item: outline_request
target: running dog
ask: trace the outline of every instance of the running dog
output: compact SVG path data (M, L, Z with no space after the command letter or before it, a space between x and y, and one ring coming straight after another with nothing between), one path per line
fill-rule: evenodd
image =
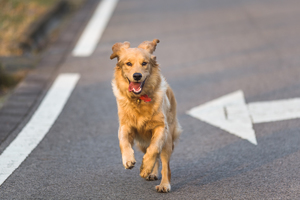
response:
M116 98L118 108L119 124L119 128L118 135L123 164L126 169L132 169L136 162L134 155L133 145L135 140L138 147L144 154L142 163L140 169L140 176L150 181L158 180L159 160L161 160L162 166L162 177L160 185L155 186L158 192L169 192L171 189L170 183L171 177L171 172L169 164L170 158L174 148L175 143L182 131L176 115L176 101L172 90L160 72L159 66L153 53L159 40L155 39L152 41L145 41L136 48L130 48L130 43L128 42L114 44L112 48L113 53L111 54L110 59L117 58L117 62L112 83L113 92Z

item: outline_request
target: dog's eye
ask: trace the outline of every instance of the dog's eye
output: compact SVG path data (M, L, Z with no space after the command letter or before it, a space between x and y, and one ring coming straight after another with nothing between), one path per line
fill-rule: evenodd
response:
M147 64L147 62L143 62L142 65L142 66L146 66Z
M126 65L128 66L132 66L132 63L131 62L127 62Z

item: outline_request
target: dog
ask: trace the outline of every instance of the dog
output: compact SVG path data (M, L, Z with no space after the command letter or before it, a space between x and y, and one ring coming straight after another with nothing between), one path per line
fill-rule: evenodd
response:
M112 48L113 53L111 54L110 59L117 58L117 63L115 67L114 76L112 83L113 92L116 98L118 110L119 124L118 135L123 164L126 169L132 169L135 165L136 161L134 155L133 145L135 141L137 146L144 154L142 163L140 169L140 176L150 181L157 180L159 173L159 160L161 160L162 166L162 177L160 185L155 186L158 192L168 192L172 189L170 184L171 176L171 172L169 163L172 152L173 152L175 143L182 131L176 115L176 101L172 90L160 72L159 64L157 63L156 58L153 54L159 41L157 38L152 41L145 41L136 48L130 48L130 43L128 42L114 44Z

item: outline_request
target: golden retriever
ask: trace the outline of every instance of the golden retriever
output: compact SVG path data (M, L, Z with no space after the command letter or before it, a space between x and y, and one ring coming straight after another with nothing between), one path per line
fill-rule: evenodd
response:
M153 53L159 40L155 39L152 41L145 41L136 48L130 48L130 43L128 42L114 44L112 48L113 54L109 57L113 59L117 57L118 61L115 68L114 77L112 81L113 92L116 98L118 108L119 124L119 129L118 134L123 165L127 169L132 169L136 162L134 155L133 145L135 140L140 150L144 153L143 160L140 169L140 176L148 180L158 180L159 156L162 164L162 177L160 185L155 186L158 192L168 192L172 189L170 185L171 173L169 163L172 152L174 148L174 144L181 132L181 127L177 120L176 111L176 101L173 92L163 76L161 75L159 66Z

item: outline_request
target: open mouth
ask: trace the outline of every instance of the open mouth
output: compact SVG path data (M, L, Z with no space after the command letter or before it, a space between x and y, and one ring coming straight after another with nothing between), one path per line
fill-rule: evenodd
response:
M141 93L146 79L142 82L131 82L128 78L129 84L128 92L129 90L129 92L133 92L135 94L139 94Z

